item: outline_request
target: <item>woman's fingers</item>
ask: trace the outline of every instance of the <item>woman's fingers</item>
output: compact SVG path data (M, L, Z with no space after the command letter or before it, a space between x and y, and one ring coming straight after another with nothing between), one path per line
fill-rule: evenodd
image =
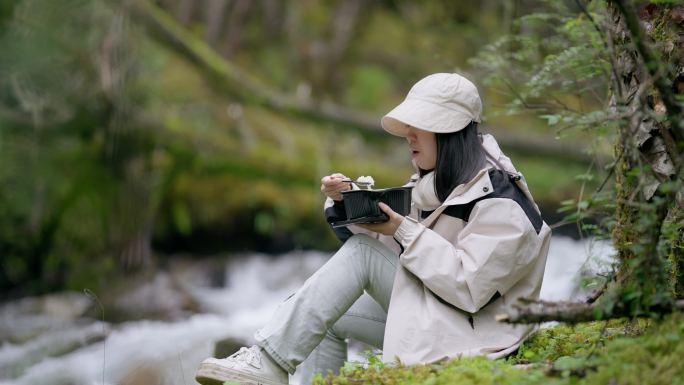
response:
M385 222L381 223L373 224L360 224L358 225L368 230L376 232L387 235L393 236L396 231L401 224L404 219L404 217L392 210L389 206L384 203L380 202L379 205L380 209L384 212L389 216L389 220Z
M390 215L393 213L395 213L388 205L382 202L379 202L378 205L381 210L387 214Z
M403 216L400 215L390 208L390 206L382 202L378 203L380 209L386 214L389 216L390 220L396 219L401 217L403 220Z
M332 185L336 185L340 183L344 180L348 178L342 174L337 173L339 174L334 174L326 176L325 176L321 179L321 183L328 186Z
M330 175L326 176L321 179L321 190L324 194L332 199L337 200L341 200L342 198L341 192L352 189L348 182L341 182L348 178L342 174L336 173Z

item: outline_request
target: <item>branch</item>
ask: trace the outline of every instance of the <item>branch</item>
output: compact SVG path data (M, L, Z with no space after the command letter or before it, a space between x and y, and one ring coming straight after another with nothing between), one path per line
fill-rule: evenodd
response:
M557 321L571 323L577 323L633 316L629 308L622 303L617 303L610 311L600 308L597 303L571 302L563 301L555 302L540 300L527 300L514 304L510 307L507 313L496 315L495 319L500 322L513 323L538 323L552 321ZM647 310L654 313L663 314L671 313L675 311L684 311L684 300L678 300L671 306L665 306L655 307Z
M496 315L495 319L500 322L513 323L538 323L550 321L559 321L575 323L595 320L594 309L595 305L581 302L551 302L540 300L530 302L527 304L514 304L510 306L507 313Z
M209 76L212 85L244 102L259 105L273 110L302 116L310 119L327 121L363 129L370 131L382 132L377 116L358 112L329 102L317 102L306 99L301 99L278 92L263 84L257 79L224 59L205 42L188 31L165 12L148 1L131 1L127 4L132 8L132 14L148 28L159 37L162 42L179 52L203 70L205 76Z
M0 120L4 120L14 124L28 126L32 126L36 124L35 120L28 115L7 107L0 103Z
M611 278L606 280L601 287L589 296L585 301L585 303L592 304L606 292L608 288L610 283L614 281L616 279L616 275L615 274L611 274Z
M614 51L609 43L610 39L604 37L605 33L601 29L596 21L586 7L582 4L580 0L575 0L576 5L580 8L581 12L587 17L592 25L599 35L606 51L610 53L611 65L611 76L613 77L613 81L617 88L618 94L622 95L621 83L616 69L615 56Z
M624 152L621 152L613 162L612 166L610 168L609 172L604 179L600 185L595 191L594 194L597 194L602 191L608 181L613 175L615 171L615 169L618 163L619 163Z

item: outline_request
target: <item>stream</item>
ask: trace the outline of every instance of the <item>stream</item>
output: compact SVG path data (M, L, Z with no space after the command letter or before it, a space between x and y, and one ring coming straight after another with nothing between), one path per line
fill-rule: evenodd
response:
M40 297L25 298L0 305L0 385L26 385L41 384L72 385L155 384L184 385L195 384L194 375L200 362L213 354L215 341L228 338L251 344L253 332L264 324L277 305L291 293L330 256L329 252L296 251L281 255L244 254L217 257L210 264L204 259L196 261L186 258L142 284L136 285L113 306L138 310L135 320L114 323L108 321L109 306L101 307L95 295L87 291L57 293ZM577 240L556 235L552 241L541 295L543 299L554 300L582 299L592 288L583 288L582 280L608 269L615 250L605 241ZM368 348L358 343L351 343L349 359L363 361L362 351ZM141 318L152 312L164 314L158 321ZM299 383L296 374L290 383Z

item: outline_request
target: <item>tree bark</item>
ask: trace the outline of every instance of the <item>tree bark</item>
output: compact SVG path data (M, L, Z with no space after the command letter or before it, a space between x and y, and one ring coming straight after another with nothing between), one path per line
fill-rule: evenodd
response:
M197 3L197 0L180 0L177 11L178 19L183 25L188 25L192 20L194 16Z
M284 13L284 8L286 5L286 1L282 0L262 0L261 2L263 14L263 27L266 34L267 38L271 40L275 39L279 39L283 31L284 22L285 18Z
M242 40L243 31L246 19L254 4L252 0L234 0L234 3L229 12L226 32L223 37L223 45L221 52L225 58L232 58L240 47Z
M619 41L622 46L626 65L620 68L624 88L629 92L622 97L636 116L621 128L619 148L623 154L620 167L623 171L618 179L617 200L617 223L614 241L618 248L621 265L618 280L622 282L626 290L641 292L642 296L653 304L681 295L681 275L676 274L682 263L681 238L682 224L673 223L672 218L682 218L682 202L677 195L682 185L682 148L684 137L682 130L682 109L675 97L676 76L667 69L674 67L680 72L683 64L672 59L681 58L681 53L668 56L666 52L655 53L652 47L657 46L661 51L669 46L678 47L672 42L656 40L674 33L678 36L682 30L674 31L669 19L672 12L684 12L684 7L657 6L650 4L640 10L641 19L634 8L622 0L614 0L614 18ZM639 180L629 181L629 173L636 168L642 169ZM664 190L658 188L665 182L674 183L677 187ZM664 122L653 119L659 114L664 116ZM644 32L642 25L650 26L650 34ZM670 272L665 261L669 258ZM656 28L662 29L656 33Z
M216 47L224 30L225 18L230 1L228 0L209 0L206 9L206 22L207 26L206 39L207 43L212 47Z
M652 50L647 37L641 26L641 22L634 9L630 6L626 4L624 0L614 0L614 3L619 10L637 52L649 74L651 79L663 102L667 111L666 117L670 124L671 134L675 140L679 142L684 140L684 122L680 119L682 115L682 109L680 104L676 101L672 86L671 75L664 64ZM664 15L659 15L660 20L649 20L653 24L664 24ZM674 154L678 158L680 154Z

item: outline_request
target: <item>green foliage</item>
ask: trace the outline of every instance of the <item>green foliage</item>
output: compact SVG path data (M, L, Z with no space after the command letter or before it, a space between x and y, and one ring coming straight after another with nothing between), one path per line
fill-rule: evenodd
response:
M321 176L337 171L352 177L373 174L379 188L403 184L412 172L404 142L297 117L239 103L229 95L216 92L197 67L160 45L136 21L122 3L103 0L26 0L0 2L0 19L0 179L0 291L17 295L70 287L95 289L125 268L147 265L150 250L175 252L185 246L212 251L253 248L269 250L296 247L329 249L339 244L323 220L319 184ZM484 12L480 4L456 6L447 0L426 5L381 3L365 11L341 62L332 64L311 55L331 41L337 3L323 3L297 9L304 23L294 36L268 36L258 12L247 16L242 49L230 60L276 88L291 93L311 85L324 101L331 100L364 110L384 112L400 101L411 82L426 73L457 68L490 36L499 31L498 6ZM556 170L569 166L570 174L583 172L571 165L519 155L514 158L530 182L538 201L546 205L573 195L575 182ZM189 28L203 36L205 24L192 22ZM204 244L219 243L214 250Z
M587 150L590 154L606 154L607 142L614 137L616 128L620 122L618 111L606 109L611 73L610 52L603 41L605 37L597 29L605 20L605 11L603 2L591 2L586 13L563 2L542 1L537 11L522 16L514 21L511 33L488 45L470 62L473 66L480 69L485 83L507 97L504 106L496 113L507 115L518 115L531 112L541 119L560 136L573 134L590 140ZM579 196L571 200L566 197L557 211L564 214L566 223L576 223L579 228L595 236L606 238L611 231L615 221L610 220L615 210L613 188L603 188L610 179L611 167L597 167L598 161L585 170L567 170L580 183ZM541 181L542 186L552 189Z
M346 87L345 104L351 107L358 107L373 110L380 110L383 106L383 96L389 94L391 89L391 79L384 69L376 66L369 66L356 69L352 74L348 86Z
M0 3L0 31L3 28L6 21L11 19L14 9L19 1L17 0L7 0Z
M470 63L481 70L486 84L509 96L507 105L501 112L508 114L519 114L526 110L532 110L557 130L572 127L579 127L594 131L596 126L609 124L614 116L604 109L610 70L610 63L601 36L594 28L592 22L586 16L568 8L561 2L548 1L543 3L547 11L541 10L521 17L514 22L514 34L506 35L483 49ZM597 23L601 22L600 12L591 12L592 18ZM597 2L593 2L591 6L598 7Z
M108 238L108 220L117 191L122 159L129 158L131 153L114 156L104 142L112 133L104 116L114 113L106 97L125 97L130 103L138 100L135 94L122 89L111 89L107 96L102 88L93 86L99 79L99 63L93 59L110 26L117 21L117 17L100 3L75 0L57 3L26 0L15 4L14 22L8 25L0 37L3 53L0 59L0 97L4 113L0 117L0 183L6 188L1 189L0 252L3 256L0 271L0 288L7 290L23 283L29 291L44 291L75 283L93 282L105 277L88 274L92 253L102 254L111 244ZM119 131L117 136L122 147L127 150L145 142L145 136ZM108 269L106 253L98 265L98 274ZM130 64L128 56L119 56L121 65ZM129 74L122 71L115 75L125 80ZM113 43L111 48L114 53L120 47ZM127 47L127 52L134 54L134 47Z
M682 3L682 1L680 0L650 0L650 3L653 4L675 5L678 5Z
M586 172L586 168L581 164L545 157L535 156L531 156L521 153L511 153L510 155L515 162L516 167L524 175L526 180L537 203L545 208L551 208L556 206L560 202L575 196L578 191L578 185L571 176ZM589 186L594 187L596 183L588 183Z

